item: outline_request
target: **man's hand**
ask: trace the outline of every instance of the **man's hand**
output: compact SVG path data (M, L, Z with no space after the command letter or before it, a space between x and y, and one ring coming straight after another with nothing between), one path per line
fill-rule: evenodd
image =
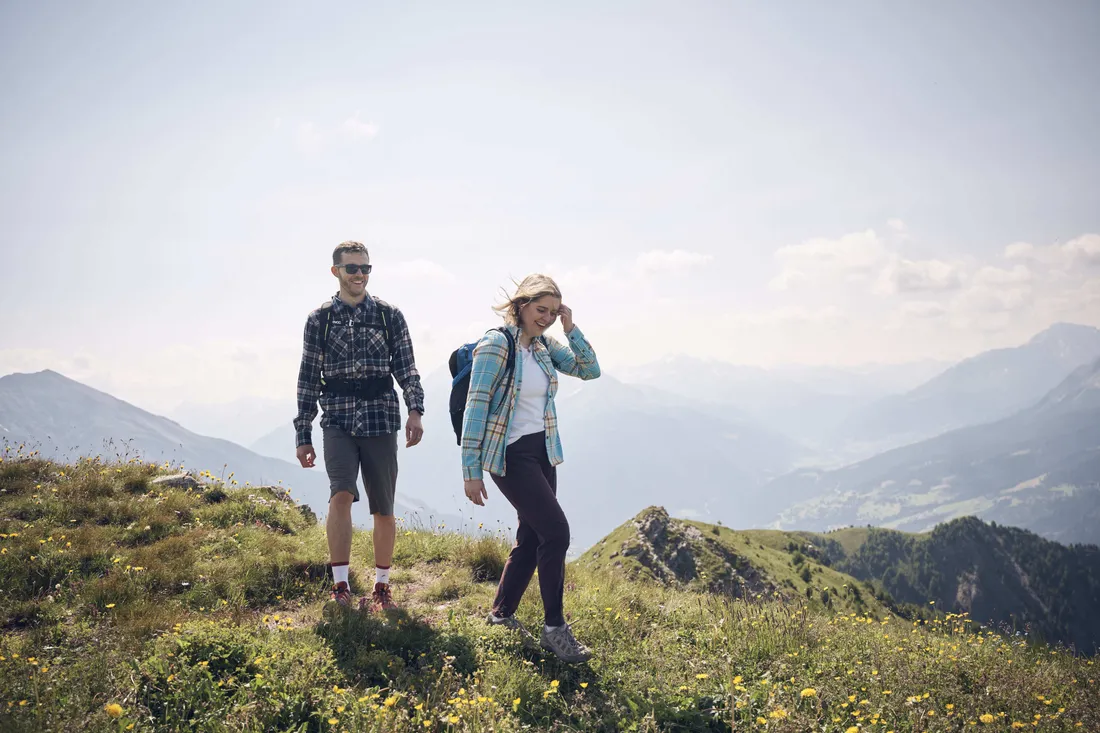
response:
M471 502L480 506L484 506L484 501L488 498L483 479L473 479L464 481L464 492Z
M315 463L316 454L312 445L308 444L305 444L298 447L296 453L301 466L307 468L313 467Z
M559 304L558 313L564 332L568 334L574 328L573 319L573 315L571 309L564 304Z
M407 442L405 447L411 447L417 445L421 440L423 436L423 427L420 413L415 411L409 413L405 429Z

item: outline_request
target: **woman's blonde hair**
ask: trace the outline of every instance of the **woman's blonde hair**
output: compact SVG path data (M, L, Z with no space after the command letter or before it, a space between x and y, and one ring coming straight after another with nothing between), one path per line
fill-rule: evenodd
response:
M546 296L552 296L560 299L562 297L559 287L553 279L546 275L535 273L527 276L518 284L514 293L511 297L505 292L505 301L492 308L499 313L508 325L518 325L520 309L525 305Z

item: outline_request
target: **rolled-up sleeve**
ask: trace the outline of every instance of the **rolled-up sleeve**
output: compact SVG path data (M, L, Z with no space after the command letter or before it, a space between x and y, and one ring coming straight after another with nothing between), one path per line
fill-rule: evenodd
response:
M318 400L320 393L320 377L322 356L319 345L319 318L315 312L307 318L303 333L303 346L297 384L297 414L293 422L296 435L296 447L311 444L312 424L318 412Z
M568 347L552 338L547 337L546 342L553 364L558 371L585 380L597 379L602 373L594 350L578 326L574 325L573 329L566 335Z

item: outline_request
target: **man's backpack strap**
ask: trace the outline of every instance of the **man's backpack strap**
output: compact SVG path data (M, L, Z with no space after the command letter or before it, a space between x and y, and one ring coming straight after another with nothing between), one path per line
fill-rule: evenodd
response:
M394 370L395 358L395 349L393 336L388 322L392 319L392 311L389 318L387 318L387 311L388 305L376 299L375 303L378 307L381 314L389 356L390 368L391 374Z
M319 349L321 369L320 370L321 377L320 377L322 388L325 384L324 375L324 359L328 333L330 327L332 315L332 301L330 300L322 304L319 309L320 313L319 334L318 345Z
M320 320L319 343L323 358L324 352L327 342L327 337L331 322L332 312L332 301L326 301L320 307Z

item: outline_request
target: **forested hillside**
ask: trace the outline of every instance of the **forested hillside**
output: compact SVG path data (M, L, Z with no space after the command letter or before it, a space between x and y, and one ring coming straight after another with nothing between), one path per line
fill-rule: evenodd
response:
M832 566L863 581L876 581L899 603L926 604L932 601L943 610L969 614L976 621L1026 633L1037 638L1069 645L1093 655L1100 644L1100 548L1094 545L1062 545L1022 529L985 523L970 516L939 525L929 533L914 534L876 528L845 530L813 537ZM849 535L843 543L836 535Z

